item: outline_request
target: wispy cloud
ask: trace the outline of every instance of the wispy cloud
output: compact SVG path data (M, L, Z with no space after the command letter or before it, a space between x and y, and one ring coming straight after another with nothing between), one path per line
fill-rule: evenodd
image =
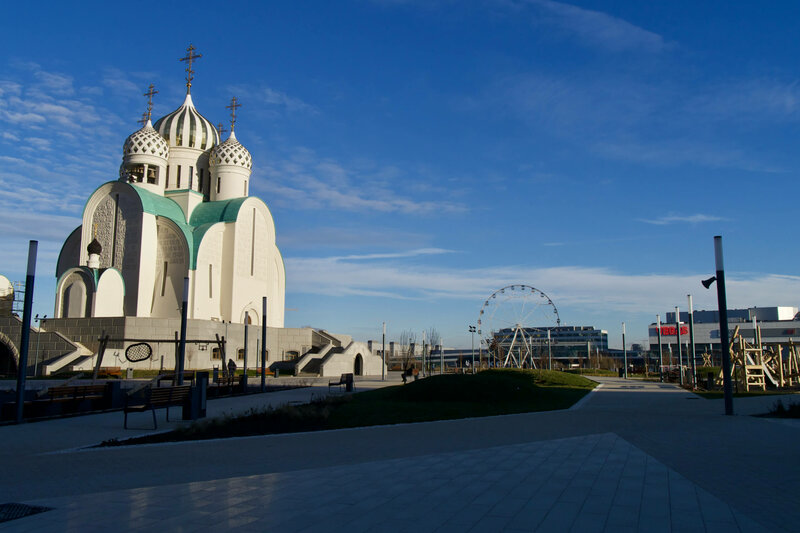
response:
M734 135L724 133L741 129L742 120L756 127L800 119L800 91L792 84L743 81L726 85L702 85L637 78L634 74L605 73L600 76L591 73L560 75L533 72L502 77L490 87L486 100L487 106L503 109L509 116L526 122L533 128L575 143L604 158L667 166L696 165L708 168L731 168L762 172L784 172L780 166L766 160Z
M512 2L518 4L523 3L532 7L536 13L538 22L551 24L568 32L588 45L605 48L611 51L635 51L658 52L662 51L666 45L663 37L651 31L644 29L622 19L602 12L583 8L566 3L549 0L523 0L523 2Z
M256 188L263 187L271 198L293 208L314 209L330 208L347 211L365 211L413 214L424 214L436 212L454 213L467 211L465 204L444 199L440 201L428 200L430 196L418 193L412 197L409 185L415 182L415 176L404 174L402 179L386 180L387 172L396 177L400 171L394 167L387 169L382 166L364 163L347 166L331 158L320 158L311 149L296 149L291 156L275 163L262 167L261 172L266 173L269 179L254 181ZM398 190L397 184L403 185L404 190Z
M712 215L700 214L696 214L692 215L670 215L661 217L654 219L639 219L639 221L649 224L658 225L667 225L677 223L686 223L695 224L707 222L714 222L727 220L724 218Z
M682 274L630 274L603 268L579 266L534 267L516 266L501 266L473 269L442 268L395 261L362 261L339 256L312 258L287 258L287 286L292 292L336 296L379 294L387 298L429 300L443 299L481 302L498 288L511 284L526 283L544 290L559 307L579 309L584 312L622 311L636 313L654 313L675 300L675 295L693 293L698 308L715 306L715 295L710 291L701 291L700 280L708 276L707 272ZM793 304L786 301L787 294L800 294L800 277L777 274L726 274L730 306ZM570 316L561 315L567 324Z
M284 112L291 114L298 113L316 114L319 112L316 107L296 97L268 86L263 86L254 87L243 85L235 85L228 88L228 90L246 103L248 100L253 107L266 105L266 110L277 108Z

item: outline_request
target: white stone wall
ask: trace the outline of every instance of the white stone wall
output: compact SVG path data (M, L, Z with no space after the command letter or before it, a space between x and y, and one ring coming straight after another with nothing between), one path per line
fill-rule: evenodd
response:
M183 292L184 279L187 275L188 271L189 252L184 235L170 220L159 217L157 221L157 238L156 255L154 264L155 272L153 291L151 317L180 317Z
M100 317L119 317L123 316L123 305L125 289L124 281L119 271L115 269L106 269L100 276L97 286L97 291L94 300L94 305L93 316Z
M268 299L268 325L272 327L282 327L284 322L285 273L280 253L275 245L275 232L272 218L265 204L257 198L249 198L240 206L235 228L232 258L233 268L230 291L231 301L227 311L233 322L243 322L245 312L255 313L260 316L261 302L265 295Z
M342 353L330 355L320 366L320 374L324 377L337 377L344 373L355 373L359 375L369 376L378 376L382 375L382 368L383 364L381 358L372 354L365 343L359 342L351 342ZM362 371L360 374L356 372L355 364L357 357L360 357L362 362Z

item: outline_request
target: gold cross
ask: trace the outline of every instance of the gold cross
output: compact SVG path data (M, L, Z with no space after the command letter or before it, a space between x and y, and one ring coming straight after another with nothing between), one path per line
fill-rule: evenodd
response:
M218 123L217 127L219 134L221 140L222 138L222 137L227 130L225 130L222 123Z
M140 125L145 126L150 119L150 115L149 110L148 111L143 113L141 119L137 121Z
M235 127L236 113L237 108L241 107L241 104L239 104L235 95L231 100L231 104L225 107L231 110L231 131L232 133Z
M152 99L155 94L159 92L154 90L154 86L151 82L147 92L143 95L148 97L148 105L146 115L148 120L150 120L152 111L153 104Z
M191 44L187 49L187 54L185 57L178 59L182 62L187 61L185 71L186 71L187 93L188 95L190 93L191 85L193 78L194 71L192 69L192 65L193 61L202 57L202 54L196 54L193 52L197 49Z

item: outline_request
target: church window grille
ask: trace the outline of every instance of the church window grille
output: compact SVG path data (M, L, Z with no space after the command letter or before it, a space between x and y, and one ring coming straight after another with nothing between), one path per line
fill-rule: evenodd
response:
M188 185L188 189L193 189L194 168L195 167L190 166L189 168L189 172L188 181L189 181Z
M131 167L129 171L131 177L130 181L137 182L141 183L143 179L143 176L145 172L145 166L140 164L141 165L135 165Z
M176 188L179 189L180 189L181 185L181 166L178 166L177 169L177 173L176 182L177 180Z
M243 360L244 358L244 352L245 352L244 348L239 348L237 351L237 359L239 360Z
M217 360L221 360L221 353L218 347L212 349L212 359Z
M168 276L168 262L164 260L163 267L163 273L161 291L161 296L163 297L165 296L165 292L166 284Z

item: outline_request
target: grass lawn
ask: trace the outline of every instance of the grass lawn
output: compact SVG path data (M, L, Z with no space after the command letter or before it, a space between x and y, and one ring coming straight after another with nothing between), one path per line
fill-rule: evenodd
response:
M500 369L484 371L474 375L439 375L401 385L382 388L350 395L324 398L308 404L253 411L243 415L198 422L172 432L121 441L107 441L103 445L113 445L216 438L305 431L438 420L551 410L568 408L596 386L595 382L578 375L557 371Z

